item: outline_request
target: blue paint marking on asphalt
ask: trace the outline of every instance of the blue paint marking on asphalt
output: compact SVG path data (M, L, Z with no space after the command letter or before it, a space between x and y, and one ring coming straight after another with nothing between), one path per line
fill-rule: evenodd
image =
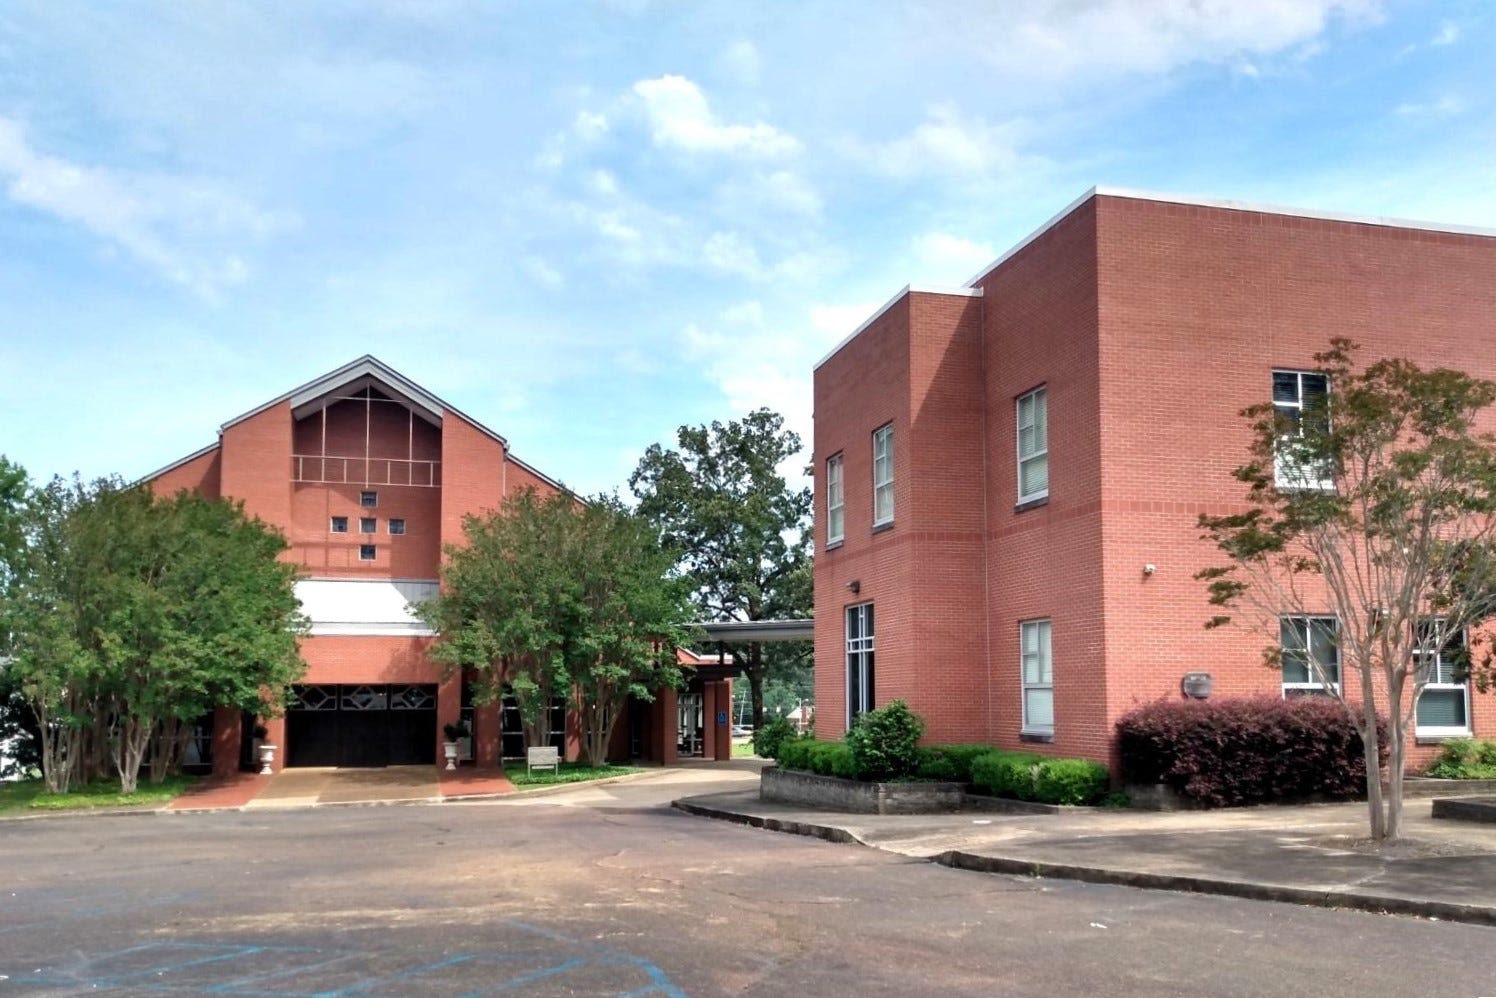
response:
M640 987L637 978L619 995L686 998L661 968L646 960L585 939L578 939L528 923L505 921L507 927L562 945L564 952L520 948L505 952L459 953L382 973L369 974L333 990L301 991L294 988L296 975L322 973L340 963L363 959L399 960L401 954L378 950L222 943L207 941L167 941L142 944L84 958L69 965L44 968L31 973L10 972L9 984L82 988L120 988L161 993L222 995L243 998L262 996L281 998L345 998L378 990L382 996L399 996L403 983L427 990L450 968L464 966L491 974L484 987L463 997L475 998L520 990L539 981L602 968L633 970L648 982ZM251 970L234 962L249 959L294 960L302 956L308 961L271 970ZM204 979L203 971L222 971L222 980ZM110 974L97 971L123 963L129 965ZM184 970L194 971L189 980L172 980ZM523 960L523 970L512 965Z

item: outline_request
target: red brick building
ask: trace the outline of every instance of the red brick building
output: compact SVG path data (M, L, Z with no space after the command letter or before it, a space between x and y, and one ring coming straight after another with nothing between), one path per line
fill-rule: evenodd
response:
M1327 389L1312 360L1337 335L1359 342L1363 359L1398 356L1496 378L1496 233L1093 189L958 290L906 288L816 366L814 383L816 520L815 621L817 733L835 738L855 713L902 697L927 720L930 742L978 742L1109 761L1115 720L1138 704L1181 695L1185 674L1207 673L1214 698L1291 690L1304 676L1274 673L1261 664L1264 636L1241 627L1204 630L1211 609L1195 571L1220 560L1196 529L1197 515L1240 509L1244 488L1229 475L1247 456L1250 432L1239 411L1269 398L1289 408ZM1496 704L1456 681L1432 688L1420 703L1418 737L1425 744L1453 734L1496 735ZM1309 634L1334 622L1295 618L1283 625ZM1430 747L1409 753L1414 764L1430 757Z
M303 570L296 589L312 628L301 649L309 667L284 716L261 719L279 751L275 766L371 766L438 762L443 724L465 718L474 734L461 746L465 760L488 767L524 753L517 708L511 702L475 708L470 687L426 655L434 636L408 607L436 592L442 546L461 542L463 517L499 508L505 498L527 488L550 494L563 486L513 455L505 439L368 355L286 393L222 425L217 442L145 478L158 495L185 489L244 502L246 512L282 530L290 545L285 557ZM662 691L652 703L632 702L615 730L614 755L672 762L680 750L712 757L728 753L726 726L719 741L687 730L731 697L727 680L697 674L685 692ZM211 755L214 772L228 772L248 764L255 719L223 708L212 718ZM575 759L579 733L559 702L555 708L558 747Z

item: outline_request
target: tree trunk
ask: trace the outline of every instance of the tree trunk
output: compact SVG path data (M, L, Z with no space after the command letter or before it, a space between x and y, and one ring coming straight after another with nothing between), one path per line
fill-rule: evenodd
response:
M754 729L759 730L764 724L764 701L763 696L764 670L761 645L756 642L749 645L749 659L745 670L749 683Z
M117 730L114 763L119 776L120 790L123 795L133 793L137 790L139 772L150 743L155 725L135 718L121 719Z

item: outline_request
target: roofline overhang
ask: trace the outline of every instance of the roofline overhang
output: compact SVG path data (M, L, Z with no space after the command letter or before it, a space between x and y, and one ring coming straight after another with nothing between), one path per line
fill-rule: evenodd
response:
M812 640L814 636L814 620L810 618L784 620L696 622L690 626L704 632L710 640L721 642L774 642L800 640Z

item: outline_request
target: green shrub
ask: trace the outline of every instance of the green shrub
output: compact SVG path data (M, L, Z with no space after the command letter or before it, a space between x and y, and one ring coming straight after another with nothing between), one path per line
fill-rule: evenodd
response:
M924 779L973 784L972 767L976 759L996 751L993 746L980 744L959 744L922 747L919 751L919 763L916 769L916 775Z
M1466 738L1452 738L1443 743L1440 756L1427 772L1427 776L1449 779L1496 779L1496 741Z
M819 743L813 738L794 738L781 743L779 748L778 763L782 768L804 771L810 771L810 758L813 747Z
M984 788L994 795L1025 800L1034 800L1034 782L1033 769L1045 758L1034 754L999 750L993 750L978 757L972 764L972 783Z
M1100 801L1107 795L1111 777L1105 766L1087 760L1059 759L1019 752L990 750L972 762L972 782L997 796L1054 804L1087 804Z
M844 742L813 742L810 756L810 770L818 775L831 776L852 779L858 778L858 768L852 748Z
M787 741L798 738L795 728L787 718L776 718L757 728L752 737L752 741L755 753L762 758L779 759L782 745Z
M925 728L924 722L910 710L904 700L895 700L884 707L860 715L845 737L856 763L857 779L880 780L908 777L915 772L920 760L916 745Z
M1037 765L1034 779L1035 799L1043 803L1079 805L1100 801L1109 792L1110 774L1106 767L1089 760L1065 759L1047 759Z

